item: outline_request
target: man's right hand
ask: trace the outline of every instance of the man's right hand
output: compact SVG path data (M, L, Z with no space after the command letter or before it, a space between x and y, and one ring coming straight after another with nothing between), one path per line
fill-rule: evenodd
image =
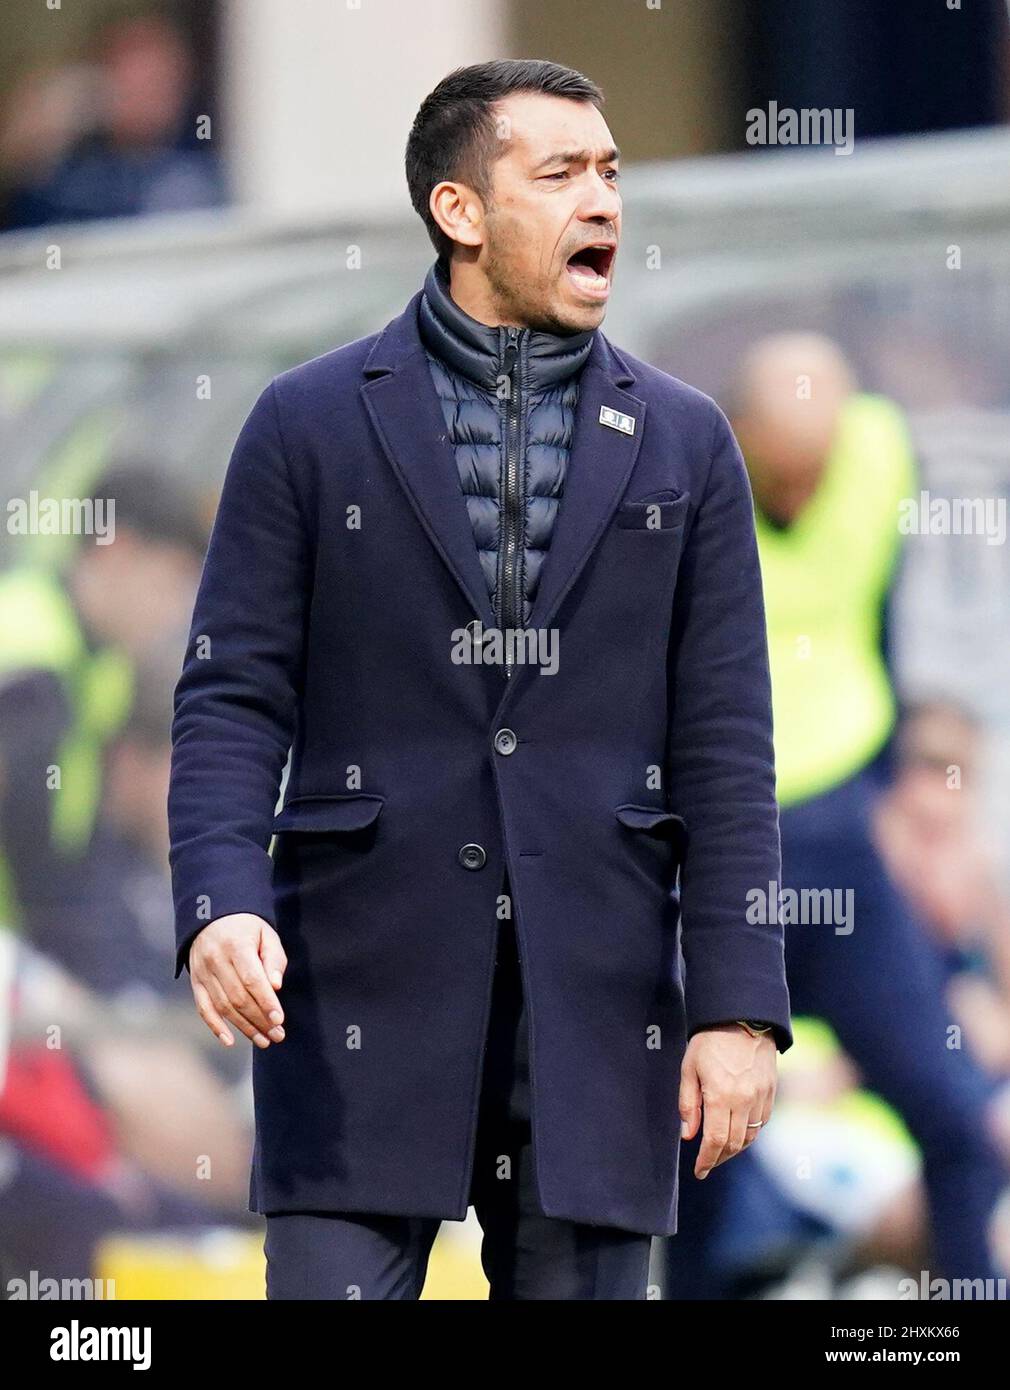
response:
M189 970L196 1007L202 1019L225 1046L234 1046L234 1037L228 1026L229 1021L262 1049L284 1040L283 1013L275 991L280 988L288 961L277 933L264 919L249 913L237 913L213 920L196 935L189 954Z

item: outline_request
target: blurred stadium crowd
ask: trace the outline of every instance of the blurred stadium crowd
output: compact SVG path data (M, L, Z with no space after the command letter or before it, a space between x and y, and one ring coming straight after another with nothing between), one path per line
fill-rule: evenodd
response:
M96 26L81 52L70 61L33 65L23 71L6 95L0 132L0 166L5 193L0 224L10 230L42 227L53 224L217 206L225 200L224 176L215 148L197 121L196 55L183 32L160 12L140 13Z
M1006 505L1010 484L1007 435L996 442L997 467L978 479L965 446L972 409L1005 423L1010 411L1010 357L1005 330L980 346L961 328L965 359L894 312L881 315L854 368L834 316L814 299L787 331L767 333L759 311L736 322L732 372L721 376L727 343L711 325L695 334L696 359L671 321L652 360L716 394L731 417L752 475L765 582L774 681L785 887L854 893L852 930L802 919L787 927L797 1044L783 1059L776 1116L753 1149L696 1184L691 1145L682 1159L681 1233L656 1252L654 1285L663 1298L899 1297L901 1277L1010 1277L1010 843L978 789L1004 724L941 666L910 681L895 649L915 648L921 596L950 550L900 535L898 508L930 479L928 412L943 407L965 433L945 453L949 485ZM247 1048L220 1049L194 1013L187 975L176 981L166 817L172 700L225 456L177 473L109 436L71 469L47 455L47 488L115 505L115 538L5 535L0 562L0 1282L35 1269L48 1278L116 1277L120 1296L260 1296L259 1219L246 1211L252 1121ZM217 207L227 196L217 149L193 136L198 62L179 31L155 12L98 29L77 63L26 69L6 99L0 138L6 230L44 230L53 224ZM0 408L6 456L5 499L33 483L25 424L45 387L34 356L0 344ZM430 1275L433 1296L481 1296L477 1254L446 1229ZM987 607L988 590L969 596L956 621L980 630L982 646L1007 648L1006 609ZM1003 537L959 536L963 544L1007 546ZM254 396L249 379L236 391L235 415ZM798 401L795 382L807 375L815 391Z

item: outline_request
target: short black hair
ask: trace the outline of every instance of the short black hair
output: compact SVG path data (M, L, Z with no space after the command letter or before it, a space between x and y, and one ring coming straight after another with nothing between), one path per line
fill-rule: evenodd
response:
M492 192L492 166L505 150L496 128L493 107L498 100L515 93L531 92L591 103L601 109L605 98L600 86L576 70L541 59L504 59L458 68L447 75L424 100L414 120L407 143L405 161L407 182L413 207L423 221L440 260L447 264L454 244L434 220L429 207L430 192L437 183L448 180L467 183L487 206Z

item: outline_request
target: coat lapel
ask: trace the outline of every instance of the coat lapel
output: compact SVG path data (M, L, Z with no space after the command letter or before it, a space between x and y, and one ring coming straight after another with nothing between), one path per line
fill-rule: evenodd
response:
M365 364L366 381L360 391L389 461L427 533L464 594L473 617L479 617L485 629L496 625L452 448L416 324L418 293L409 303L403 315L391 322L376 342Z
M581 377L572 440L563 493L529 623L530 628L549 628L566 594L575 582L600 538L626 486L637 459L645 423L646 403L623 388L635 380L602 334L598 331ZM600 412L605 405L635 419L633 436L600 424Z

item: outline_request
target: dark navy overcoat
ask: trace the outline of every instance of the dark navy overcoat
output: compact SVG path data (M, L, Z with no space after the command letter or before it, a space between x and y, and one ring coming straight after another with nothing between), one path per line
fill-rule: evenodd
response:
M253 1055L256 1128L249 1207L263 1213L306 1210L466 1217L503 875L507 864L530 1028L532 1119L537 1192L546 1215L656 1234L676 1231L680 1069L686 1037L701 1025L746 1017L775 1021L781 1047L791 1041L777 894L780 860L766 635L750 482L727 420L709 397L614 347L599 330L581 379L566 485L529 627L556 635L557 671L523 661L508 679L459 634L471 622L496 627L450 442L417 331L418 294L385 329L278 375L261 394L239 436L226 476L176 694L169 812L180 974L195 932L219 915L250 911L276 926L290 962L281 990L287 1039ZM283 808L276 804L290 751Z

